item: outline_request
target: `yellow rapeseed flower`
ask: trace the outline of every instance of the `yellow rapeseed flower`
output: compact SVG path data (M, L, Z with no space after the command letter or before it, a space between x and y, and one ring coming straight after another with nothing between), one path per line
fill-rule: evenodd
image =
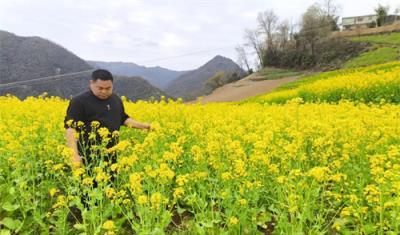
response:
M112 220L108 220L104 222L102 226L103 229L107 230L112 231L116 229L114 222Z
M230 216L229 223L229 224L234 225L238 224L239 220L238 221L237 217L233 216L231 218Z

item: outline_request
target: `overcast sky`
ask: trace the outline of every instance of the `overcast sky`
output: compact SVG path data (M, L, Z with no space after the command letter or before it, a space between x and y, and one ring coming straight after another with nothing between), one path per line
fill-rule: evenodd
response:
M295 1L283 0L163 0L26 0L0 0L0 30L5 30L21 36L39 36L50 40L66 48L82 58L88 60L115 61L133 62L145 66L160 66L177 70L187 70L197 68L218 54L236 60L234 46L243 43L243 29L256 27L257 13L271 8L282 19L287 19L295 23L299 21L301 14L305 12L307 8L319 0L299 0ZM373 14L375 7L379 4L391 6L390 14L400 5L400 0L335 0L336 4L341 5L340 16L349 16L369 14Z

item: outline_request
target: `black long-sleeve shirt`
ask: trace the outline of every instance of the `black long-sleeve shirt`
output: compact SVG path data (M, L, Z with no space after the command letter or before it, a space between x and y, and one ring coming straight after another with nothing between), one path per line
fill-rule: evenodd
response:
M117 95L113 94L108 98L104 100L95 96L91 90L90 90L75 97L70 101L66 114L64 122L64 127L66 128L72 127L79 132L84 130L84 135L80 135L79 142L89 144L88 140L90 132L92 132L91 122L96 121L100 123L100 127L105 127L111 132L120 130L120 126L124 124L125 120L129 118L125 111L122 101ZM69 126L71 119L75 124L80 121L85 125L81 128L77 128L77 125ZM117 140L113 139L107 147L110 147L116 144ZM78 145L78 150L82 153L83 151L82 146ZM98 134L95 139L99 140Z

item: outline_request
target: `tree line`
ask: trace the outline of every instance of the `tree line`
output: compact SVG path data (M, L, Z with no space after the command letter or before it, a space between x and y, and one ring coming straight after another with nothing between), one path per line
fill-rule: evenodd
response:
M309 69L313 68L334 69L338 67L345 61L352 57L356 56L367 48L367 43L354 42L341 38L330 37L331 32L339 30L339 18L338 13L341 7L336 4L334 0L324 0L320 3L315 3L309 7L302 15L300 22L296 24L286 19L280 20L273 10L271 9L258 13L257 20L258 24L256 28L252 29L246 29L244 33L245 43L236 47L237 56L238 63L251 74L252 68L251 64L255 64L258 69L269 66L284 68ZM379 5L375 10L378 17L379 26L383 24L389 8ZM249 50L255 55L255 62L250 61ZM394 11L397 14L399 10Z

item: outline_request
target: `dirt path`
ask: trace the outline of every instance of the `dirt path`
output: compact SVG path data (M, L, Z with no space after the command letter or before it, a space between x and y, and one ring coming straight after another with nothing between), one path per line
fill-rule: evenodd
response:
M215 90L209 95L203 96L202 103L217 102L222 102L237 101L242 100L246 98L270 92L276 88L286 83L291 82L298 80L301 76L282 78L283 79L269 80L257 81L257 75L251 75L247 77L233 83L227 84ZM187 102L190 103L194 103L198 101Z

